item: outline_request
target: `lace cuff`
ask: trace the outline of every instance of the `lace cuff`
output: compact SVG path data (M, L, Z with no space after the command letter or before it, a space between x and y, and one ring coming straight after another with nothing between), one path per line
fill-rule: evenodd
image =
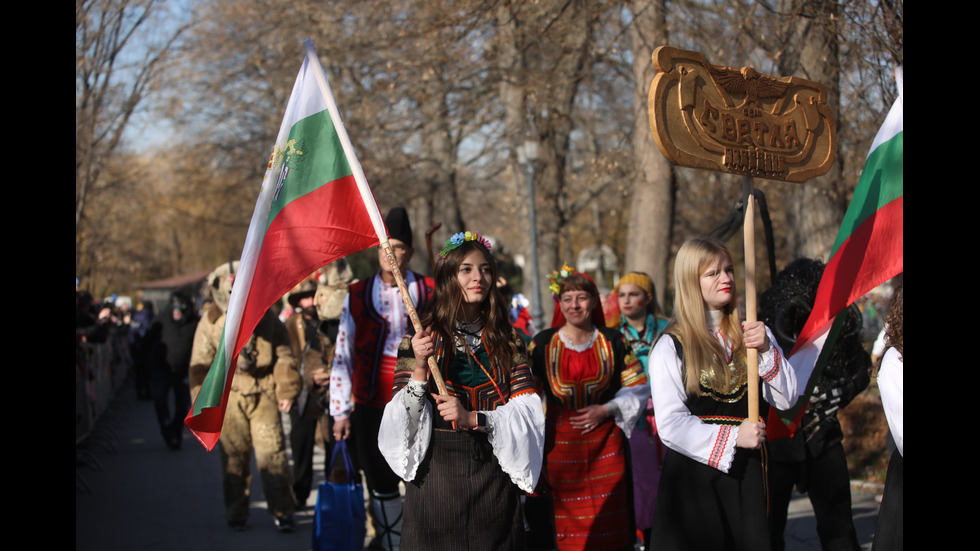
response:
M431 438L431 407L424 397L424 383L419 383L423 390L423 397L419 397L417 388L410 394L411 383L402 388L386 406L384 412L378 438L379 449L394 473L407 482L414 480L419 466L425 457Z
M493 428L488 434L488 439L502 469L521 490L532 493L537 482L543 461L544 433L544 415L540 399L536 394L530 393L515 397L507 404L485 414Z
M649 397L649 387L644 384L621 388L616 394L614 398L605 404L614 421L628 439L640 416L644 411L646 402Z

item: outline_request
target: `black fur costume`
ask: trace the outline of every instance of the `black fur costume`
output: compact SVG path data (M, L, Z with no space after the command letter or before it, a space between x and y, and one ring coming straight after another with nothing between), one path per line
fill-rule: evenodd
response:
M861 343L862 316L855 304L845 311L846 321L826 367L821 373L802 419L801 426L795 437L769 442L770 457L769 474L770 483L772 550L782 551L785 546L783 536L793 484L809 495L817 521L817 528L823 550L858 550L859 546L853 522L847 466L842 443L843 435L836 413L869 385L871 360ZM759 316L772 331L783 350L792 350L798 334L809 316L825 265L817 260L798 259L776 276L772 287L760 296Z

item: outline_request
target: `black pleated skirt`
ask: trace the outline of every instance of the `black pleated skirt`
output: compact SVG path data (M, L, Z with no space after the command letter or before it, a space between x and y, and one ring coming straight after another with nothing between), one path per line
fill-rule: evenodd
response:
M771 548L768 521L767 479L764 470L761 451L738 449L729 473L724 473L668 448L661 473L651 540L651 548L660 551L767 551Z

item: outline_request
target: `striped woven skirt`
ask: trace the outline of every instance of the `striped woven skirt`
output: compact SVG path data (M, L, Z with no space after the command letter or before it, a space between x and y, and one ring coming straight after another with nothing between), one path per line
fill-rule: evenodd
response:
M634 540L634 527L632 510L627 441L623 433L610 418L586 435L571 427L569 418L578 413L564 408L556 408L558 412L554 419L549 414L548 433L554 435L553 448L549 439L546 455L547 474L552 488L556 546L559 551L614 550L630 548Z
M406 490L401 550L406 551L491 551L524 550L526 546L519 489L501 469L484 433L460 432L435 429L426 458L420 466L415 480L406 485Z

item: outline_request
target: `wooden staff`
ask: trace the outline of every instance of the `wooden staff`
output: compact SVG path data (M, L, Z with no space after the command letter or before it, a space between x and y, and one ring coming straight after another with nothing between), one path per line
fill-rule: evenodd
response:
M420 333L423 329L414 304L413 303L406 284L395 259L390 245L386 237L380 244L394 276L415 331ZM444 380L436 362L434 355L428 356L428 366L438 389L441 395L450 395L446 388Z
M753 179L749 176L743 176L743 191L746 196L746 206L743 231L744 249L745 281L746 322L752 322L757 321L755 243L754 234L754 214ZM759 409L759 391L758 350L754 348L746 348L747 355L748 419L756 423L760 420Z
M430 267L434 275L435 271L435 262L432 245L431 238L432 234L440 228L441 228L442 224L441 222L437 222L426 230L425 235L427 251L430 262Z

